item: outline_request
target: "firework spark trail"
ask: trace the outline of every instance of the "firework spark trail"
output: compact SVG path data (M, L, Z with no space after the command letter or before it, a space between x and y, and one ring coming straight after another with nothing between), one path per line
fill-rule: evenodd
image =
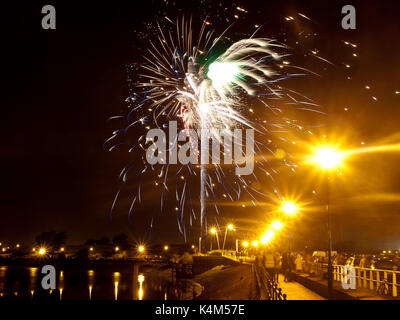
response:
M308 72L304 68L286 65L280 61L289 55L278 51L287 50L286 46L270 39L252 38L239 40L231 45L221 54L217 53L217 47L227 30L214 39L212 31L206 32L206 20L202 25L196 45L193 45L192 20L187 20L183 17L181 22L176 22L176 31L164 30L159 26L158 45L150 41L149 55L143 57L147 62L142 68L143 72L140 76L146 79L138 84L139 92L134 93L130 100L134 107L129 112L126 118L128 124L124 130L116 130L105 143L112 143L116 138L127 134L128 129L139 125L149 131L152 122L158 128L168 129L168 119L180 119L190 141L189 128L200 132L201 145L209 143L209 138L223 145L223 137L236 128L250 128L256 130L263 139L271 135L270 129L245 115L254 111L246 105L260 103L276 117L266 125L272 128L289 129L297 128L284 115L280 108L271 106L264 100L275 98L290 106L297 106L314 111L315 104L303 100L309 100L295 91L282 88L279 82L294 76L301 76L305 74L282 74L279 70L283 66ZM208 168L209 154L203 152L197 155L200 159L200 215L201 234L207 223L206 201L212 196L216 213L218 200L214 188L214 179L225 190L224 197L233 200L232 190L238 198L244 192L252 198L253 203L258 202L254 194L267 195L251 187L251 183L243 176L235 176L232 184L220 165L212 163L214 169ZM198 176L190 163L178 169L177 175L182 173L183 186L180 192L176 188L176 200L179 205L176 209L178 226L186 241L184 212L185 202L190 198L190 225L196 217L191 203L190 184L186 181L189 175ZM261 159L256 165L273 180L270 172L274 172L263 152L273 152L265 143L255 140L255 147ZM168 191L167 180L169 165L166 158L161 167L157 178L163 178L160 205L162 211L165 195ZM138 139L136 145L130 148L129 152L139 149L145 150L146 140L142 134ZM141 202L141 183L129 209L129 217L135 204ZM155 170L155 166L147 164L142 156L143 169L141 175ZM132 166L126 166L121 173L124 182ZM179 147L178 136L166 151ZM129 120L136 112L142 115L133 121ZM108 150L112 150L124 143L116 143ZM112 211L119 195L119 190L113 202ZM209 136L202 134L205 129L209 129ZM259 177L254 173L252 177L256 182ZM277 138L285 141L284 137ZM236 162L233 167L239 166ZM183 168L187 168L184 174Z

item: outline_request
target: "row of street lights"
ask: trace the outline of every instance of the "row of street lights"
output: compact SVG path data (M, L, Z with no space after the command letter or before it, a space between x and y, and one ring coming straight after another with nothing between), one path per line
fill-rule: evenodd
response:
M322 147L315 150L313 157L308 162L318 166L325 174L326 207L328 236L328 292L330 299L332 296L333 275L332 256L332 241L331 218L329 204L330 206L330 189L331 171L340 166L344 158L344 153L337 151L335 148L329 147ZM259 241L255 239L252 243L253 247L258 247L259 243L266 245L270 243L275 236L277 232L283 229L284 225L280 220L274 220ZM292 217L296 215L300 208L294 201L284 201L280 206L280 211L284 213L288 217ZM226 225L223 247L224 250L228 230L234 230L233 224ZM219 250L220 248L218 233L216 228L212 227L209 232L216 237ZM243 241L242 246L246 248L250 245L248 241Z

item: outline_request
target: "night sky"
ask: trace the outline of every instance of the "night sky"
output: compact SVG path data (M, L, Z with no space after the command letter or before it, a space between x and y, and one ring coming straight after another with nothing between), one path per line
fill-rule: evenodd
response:
M295 62L320 73L320 77L294 81L293 85L322 106L329 116L318 120L322 125L314 129L315 134L344 139L343 147L352 148L399 143L400 92L400 4L396 1L321 1L246 1L242 2L214 1L105 1L100 4L96 1L14 1L3 6L2 29L2 146L2 190L0 216L0 242L30 242L40 232L53 229L68 232L69 243L79 243L87 239L124 232L137 241L149 241L150 220L160 196L150 189L144 193L142 205L128 221L129 189L125 191L110 222L110 209L116 192L118 174L129 159L125 149L109 152L102 149L102 144L116 128L107 120L111 115L126 114L127 107L124 101L130 93L128 65L140 62L155 22L166 14L173 20L183 14L197 18L209 15L215 29L220 33L234 20L232 37L238 39L254 32L254 24L264 25L260 32L260 37L273 37L292 46L297 53L317 49L319 55L333 63L322 64L306 57ZM400 155L398 151L390 153L370 153L358 155L348 162L344 177L336 180L331 192L334 243L362 249L400 248ZM304 212L297 222L294 233L299 245L326 246L326 237L323 213L318 211L320 178L300 167L296 174L282 171L276 183L280 190L295 194L304 202L312 202L316 209ZM265 208L221 206L220 222L234 221L236 225L252 230L269 217ZM173 202L155 220L151 235L151 242L182 242L183 238L177 228ZM352 3L357 9L357 30L341 29L341 7ZM41 7L46 4L53 4L57 11L57 30L41 29ZM298 115L305 124L314 125L318 118ZM188 231L190 242L198 236L198 226ZM306 14L312 21L300 17L298 13ZM239 5L246 13L236 10ZM294 17L293 22L284 17Z

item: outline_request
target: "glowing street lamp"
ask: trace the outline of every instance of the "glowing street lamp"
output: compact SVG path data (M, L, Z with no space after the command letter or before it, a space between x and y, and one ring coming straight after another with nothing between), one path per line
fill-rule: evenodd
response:
M259 244L257 240L254 240L252 243L253 247L258 247L258 243Z
M224 239L223 246L222 250L224 251L226 241L227 235L228 230L232 230L230 231L234 230L234 228L233 224L228 224L225 229L225 234Z
M273 229L275 229L277 231L281 230L283 226L283 225L280 221L276 220L274 221L273 221L271 225Z
M294 215L298 211L298 207L294 202L290 201L287 201L282 204L281 209L285 214L291 216L289 215Z
M246 241L242 241L244 242L242 243L243 247L247 248L249 245L250 244Z
M220 250L220 246L219 241L218 233L215 227L212 227L210 230L210 232L212 235L216 235L216 238L218 246L218 250ZM209 250L212 250L212 238L211 241L211 249Z
M120 249L117 245L114 250L116 251L114 252L118 252Z
M339 152L332 148L322 148L318 150L317 151L314 160L322 169L332 169L340 165L343 158L343 153Z
M261 243L261 244L265 245L269 243L274 236L275 235L274 231L270 230L268 230L263 236L260 241Z
M40 254L38 255L45 255L46 253L46 249L44 248L40 248L38 253Z
M164 251L168 251L169 249L168 245L165 245L164 247Z
M138 248L138 251L139 253L143 253L145 251L145 247L142 245L141 244Z
M329 240L328 247L328 294L329 298L332 298L333 280L332 252L332 242L331 221L331 217L329 208L330 196L329 188L330 174L329 174L331 170L341 165L343 160L343 153L338 151L333 148L327 147L320 147L316 152L312 161L319 165L321 169L327 172L326 179L326 209L328 220L328 236Z

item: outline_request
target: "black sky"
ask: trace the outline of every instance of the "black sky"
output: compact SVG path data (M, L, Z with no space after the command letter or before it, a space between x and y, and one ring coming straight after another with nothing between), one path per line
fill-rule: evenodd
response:
M0 214L0 241L29 241L40 232L52 229L68 232L70 241L75 243L90 238L124 232L136 240L148 239L148 218L128 221L126 213L122 209L110 223L109 212L117 187L116 182L118 173L125 163L125 157L102 151L102 144L113 128L105 121L110 116L121 113L126 109L124 101L128 94L126 64L140 61L137 35L138 31L146 32L145 24L154 22L164 9L171 15L208 13L213 15L220 2L198 1L189 2L170 1L168 5L161 1L77 1L14 1L3 6L2 31L2 135L2 192ZM328 69L316 86L307 86L307 93L329 110L336 130L350 134L349 140L353 146L362 141L369 143L380 142L399 131L400 97L393 93L400 88L400 21L400 6L397 1L381 1L286 1L222 2L222 7L235 8L238 4L249 12L247 20L260 24L267 22L265 36L281 32L280 24L289 29L283 17L301 12L313 19L312 27L321 35L315 46L326 56L334 61L335 67ZM336 239L353 243L357 247L400 247L400 200L354 202L354 198L379 193L400 194L400 171L398 155L379 154L361 158L350 163L354 168L350 181L336 187L334 212L338 214ZM160 217L152 232L153 240L183 241L174 219L168 213ZM340 29L341 6L354 3L357 10L357 29L353 31ZM43 30L41 26L41 7L46 4L53 4L57 11L57 30ZM353 62L341 40L357 43L359 58ZM301 190L300 178L282 177L281 184ZM317 229L323 230L323 225L311 224L300 229L303 238ZM152 211L151 203L159 200L148 197L141 212L145 214ZM260 210L246 210L245 217L251 220L260 218ZM351 81L346 81L346 69L340 62L352 63ZM228 208L226 215L240 221L244 212L233 212ZM239 28L245 34L250 34L254 29L239 21ZM220 21L213 26L221 31L227 26ZM373 93L364 91L367 84L373 86ZM350 106L350 113L342 112L345 106ZM378 97L378 103L371 100L372 95Z

